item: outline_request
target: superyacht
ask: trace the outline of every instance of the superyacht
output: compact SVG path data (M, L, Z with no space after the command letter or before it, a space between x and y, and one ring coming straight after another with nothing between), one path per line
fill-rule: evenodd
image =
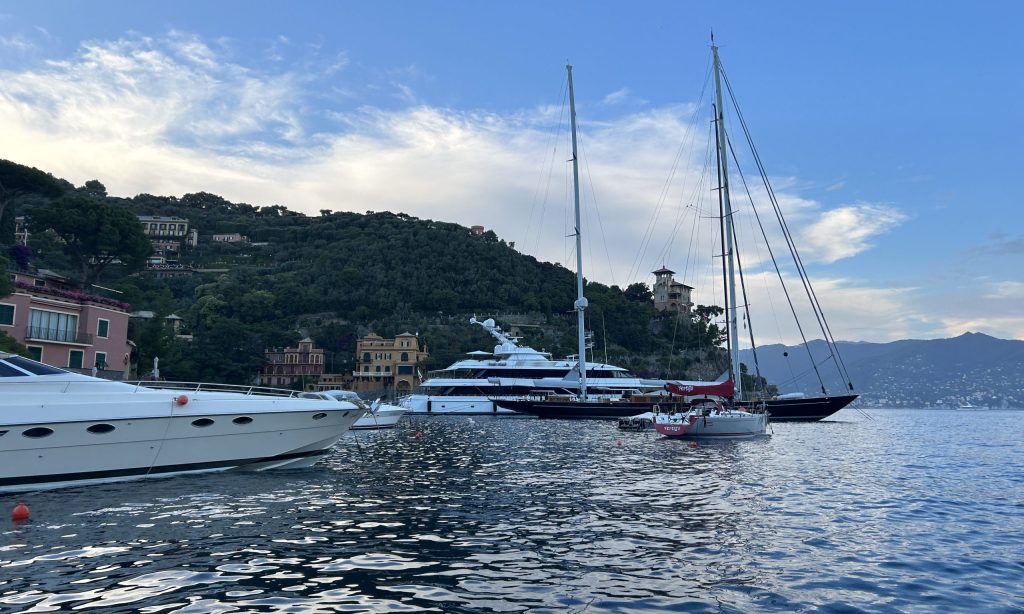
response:
M505 332L491 318L480 322L474 317L468 322L480 326L498 341L492 352L476 351L469 353L469 358L457 361L445 369L434 372L420 386L418 391L399 400L399 405L406 408L410 414L451 414L468 415L517 414L511 410L499 408L493 400L512 400L539 393L568 394L578 386L578 361L575 356L554 360L550 353L519 344L520 339ZM587 384L589 390L617 396L662 391L666 381L638 378L622 367L600 363L587 363Z

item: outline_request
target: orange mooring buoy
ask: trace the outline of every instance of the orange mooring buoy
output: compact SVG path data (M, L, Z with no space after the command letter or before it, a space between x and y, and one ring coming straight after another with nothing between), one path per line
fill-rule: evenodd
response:
M29 517L29 508L20 501L15 507L12 512L11 517L12 521L17 522L22 522L26 521Z
M180 406L184 406L185 405L189 402L189 398L185 395L179 395L179 396L175 398L175 403Z

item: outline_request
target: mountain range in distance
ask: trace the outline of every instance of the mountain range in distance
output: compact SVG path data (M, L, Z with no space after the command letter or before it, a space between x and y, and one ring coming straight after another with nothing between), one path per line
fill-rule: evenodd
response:
M954 408L967 403L978 407L999 408L1024 408L1024 341L999 339L980 333L967 333L953 338L928 340L903 340L885 343L859 342L837 342L839 351L856 393L860 395L858 404L865 407L924 408ZM757 347L757 361L761 375L779 387L780 394L798 392L822 394L812 362L816 363L829 394L843 394L846 388L824 341L816 340L805 346L768 345ZM751 349L741 351L741 359L753 373L754 365Z

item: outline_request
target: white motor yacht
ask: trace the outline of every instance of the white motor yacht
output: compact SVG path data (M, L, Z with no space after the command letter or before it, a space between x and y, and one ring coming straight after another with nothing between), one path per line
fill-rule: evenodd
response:
M365 411L356 405L331 398L307 399L292 391L216 385L149 382L134 384L106 380L61 370L17 355L0 354L0 492L21 491L232 469L260 470L311 466L335 444Z
M491 318L481 322L472 317L469 322L480 326L498 341L492 352L480 351L469 352L470 357L456 362L445 369L434 372L421 384L417 393L403 397L398 403L412 414L455 414L466 415L517 414L513 411L496 406L495 400L516 400L537 392L567 393L576 386L573 370L578 374L578 360L574 357L554 360L550 353L519 345L519 338L506 334ZM647 392L661 390L666 381L638 378L622 367L599 363L589 363L587 369L588 386L594 391L614 394Z

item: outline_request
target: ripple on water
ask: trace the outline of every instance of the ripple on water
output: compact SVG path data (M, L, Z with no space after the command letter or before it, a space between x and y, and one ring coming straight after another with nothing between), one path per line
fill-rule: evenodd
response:
M1024 605L1024 513L1019 432L1024 413L998 412L963 436L948 438L955 412L875 411L868 418L846 410L835 423L774 425L774 437L751 441L703 443L696 448L649 433L621 433L612 424L481 418L418 418L391 433L358 433L340 443L327 461L308 471L210 475L27 494L34 516L25 526L4 528L0 551L0 611L51 611L70 608L117 612L558 611L892 611L1007 610Z

